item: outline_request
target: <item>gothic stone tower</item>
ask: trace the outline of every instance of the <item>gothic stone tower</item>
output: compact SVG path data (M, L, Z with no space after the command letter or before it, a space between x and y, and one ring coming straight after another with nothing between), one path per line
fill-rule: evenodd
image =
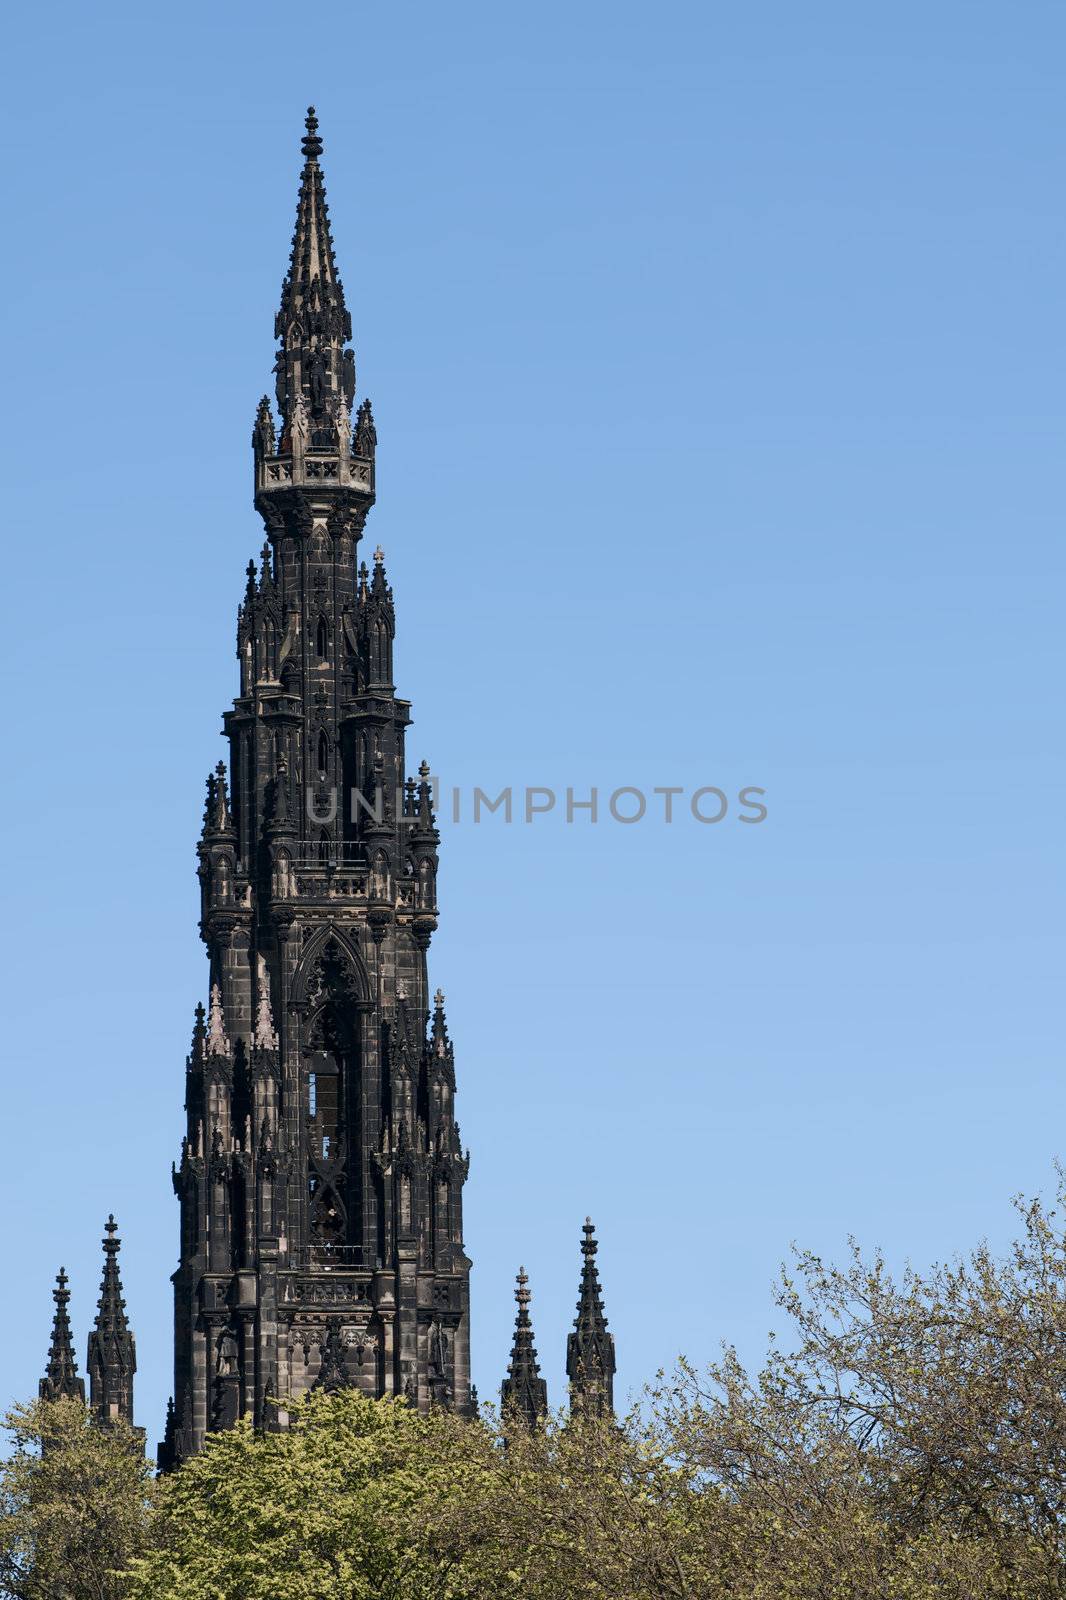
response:
M454 1063L440 993L430 1002L426 958L436 919L437 846L428 767L405 780L405 734L411 711L393 687L394 605L379 550L369 572L356 553L375 494L375 425L367 399L357 408L351 324L335 262L319 158L322 146L313 109L307 118L295 235L277 319L276 395L280 427L266 398L260 401L253 436L256 504L268 534L259 570L251 563L238 621L239 694L224 718L230 759L211 776L199 853L203 936L210 959L209 1009L198 1008L186 1078L187 1129L174 1179L182 1215L175 1289L175 1395L159 1460L165 1466L199 1449L206 1434L249 1414L258 1426L286 1426L286 1403L316 1387L355 1385L369 1395L403 1394L422 1409L436 1403L470 1411L468 1261L463 1248L461 1198L468 1165L454 1117Z

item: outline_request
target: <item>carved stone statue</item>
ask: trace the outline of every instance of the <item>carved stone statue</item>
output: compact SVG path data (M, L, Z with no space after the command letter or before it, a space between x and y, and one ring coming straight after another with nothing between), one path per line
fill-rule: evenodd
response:
M431 1365L436 1373L442 1376L446 1375L447 1369L447 1362L448 1340L441 1323L438 1318L434 1323L430 1346L430 1359Z
M356 454L363 457L373 457L376 448L377 436L370 401L366 398L361 404L358 411L354 442L354 449Z
M267 397L265 395L261 401L257 412L255 434L255 442L257 450L260 456L269 456L274 454L276 442L274 424Z
M298 395L294 403L291 429L292 437L292 445L294 454L302 455L306 449L309 439L309 425L306 404L302 395Z
M238 1350L236 1338L232 1329L228 1327L221 1332L218 1342L216 1365L216 1374L220 1377L227 1377L236 1375L238 1362Z
M326 368L323 353L320 348L311 353L309 375L312 407L314 411L320 411L323 407L325 399Z
M351 425L350 414L347 406L342 398L337 405L335 416L335 422L339 451L342 456L346 456L350 450L351 440Z

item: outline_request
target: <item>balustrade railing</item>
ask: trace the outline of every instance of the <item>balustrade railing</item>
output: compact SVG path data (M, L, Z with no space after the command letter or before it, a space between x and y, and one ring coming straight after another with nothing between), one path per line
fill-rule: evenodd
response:
M342 1245L320 1244L288 1251L290 1265L296 1267L313 1266L336 1270L343 1270L363 1267L365 1263L363 1247L358 1245Z
M357 841L301 841L292 846L293 863L295 867L304 869L318 867L322 869L359 866L366 866L366 847Z

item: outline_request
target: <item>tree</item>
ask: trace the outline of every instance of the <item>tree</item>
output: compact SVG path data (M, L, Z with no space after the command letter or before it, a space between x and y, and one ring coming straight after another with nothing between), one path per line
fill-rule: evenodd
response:
M13 1451L0 1468L0 1593L16 1600L118 1600L125 1592L124 1573L131 1559L145 1546L150 1498L150 1473L140 1436L119 1420L105 1430L97 1426L83 1402L76 1399L39 1400L8 1413L3 1424L13 1436Z
M959 1596L961 1600L1066 1596L1066 1240L1060 1213L1034 1202L1016 1202L1024 1230L1004 1262L982 1244L968 1258L895 1277L879 1254L867 1258L853 1242L849 1265L837 1269L802 1251L777 1293L797 1332L791 1354L772 1345L763 1371L752 1379L731 1349L703 1378L686 1365L658 1394L658 1412L677 1456L724 1494L743 1533L735 1595ZM1057 1205L1066 1203L1061 1177Z
M255 1434L246 1423L208 1438L204 1450L161 1483L152 1548L134 1566L130 1600L293 1600L404 1600L463 1595L459 1571L464 1550L464 1508L478 1497L480 1479L492 1469L492 1442L484 1430L441 1410L422 1415L397 1400L371 1401L352 1390L314 1393L292 1409L286 1432Z
M524 1600L688 1600L720 1591L705 1587L722 1504L721 1495L705 1487L698 1469L673 1457L672 1442L658 1416L635 1409L622 1421L584 1413L550 1416L533 1430L504 1418L502 1424L489 1419L495 1443L496 1472L483 1478L481 1500L469 1510L479 1532L464 1554L463 1569L474 1595L488 1597L522 1596Z

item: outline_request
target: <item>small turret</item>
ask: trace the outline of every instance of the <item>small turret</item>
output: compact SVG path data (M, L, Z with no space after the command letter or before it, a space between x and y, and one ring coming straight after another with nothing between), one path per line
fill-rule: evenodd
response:
M416 792L416 812L417 822L414 832L422 837L436 839L435 815L433 809L433 788L429 763L423 759L419 767L419 781Z
M379 544L373 553L373 573L368 573L365 563L361 564L357 595L360 651L362 655L365 683L376 686L391 686L393 665L392 655L395 632L395 612L392 588L387 581L383 550Z
M516 1280L515 1298L518 1306L512 1350L507 1375L501 1386L501 1407L505 1417L516 1418L532 1432L547 1413L547 1386L540 1373L529 1309L531 1297L524 1268L520 1268Z
M369 398L365 398L359 406L353 438L353 451L355 455L372 460L376 452L377 433Z
M207 791L202 836L205 840L216 839L229 839L235 836L235 830L230 810L226 769L224 762L219 761L214 771L207 779Z
M435 992L430 1037L430 1050L431 1062L437 1070L441 1070L454 1082L454 1051L449 1037L445 1013L445 995L439 987Z
M202 1066L205 1060L207 1032L205 1010L203 1004L198 1001L194 1013L194 1026L192 1036L191 1048L187 1063L189 1070Z
M276 592L273 570L273 560L271 548L269 541L265 541L260 551L260 566L258 582L258 594L265 598L272 598Z
M90 1405L98 1421L107 1424L120 1417L132 1425L133 1417L133 1385L136 1362L135 1342L127 1320L118 1264L120 1246L115 1219L111 1214L106 1225L103 1243L104 1268L95 1326L89 1335L87 1364L90 1378Z
M581 1411L588 1415L607 1416L613 1414L613 1379L615 1371L614 1338L608 1331L595 1257L598 1247L591 1219L587 1217L583 1229L582 1249L583 1262L574 1331L568 1335L566 1369L570 1384L570 1404L572 1412Z
M39 1397L45 1400L56 1400L62 1398L85 1399L84 1381L78 1376L72 1340L68 1309L70 1297L65 1269L61 1267L56 1279L56 1288L52 1291L55 1307L52 1334L45 1376L39 1384Z

